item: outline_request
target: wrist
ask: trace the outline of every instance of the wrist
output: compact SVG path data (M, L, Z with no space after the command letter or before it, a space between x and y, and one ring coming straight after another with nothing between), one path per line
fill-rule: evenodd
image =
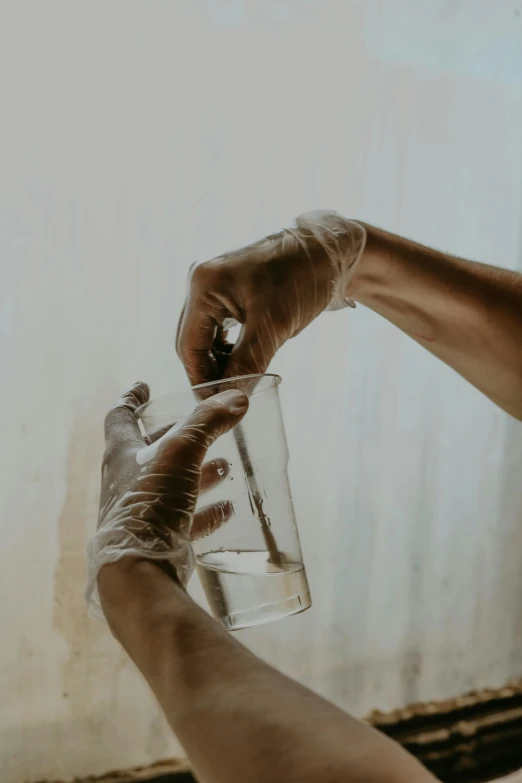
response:
M216 701L223 691L223 681L237 681L246 664L249 672L254 660L259 667L261 663L237 642L187 594L183 587L164 573L155 562L126 557L117 563L104 566L100 571L98 585L101 600L111 631L146 679L164 710L172 727L177 731L199 711L201 698Z
M373 298L382 288L385 281L389 280L392 269L392 245L393 235L361 221L357 221L366 229L366 243L364 251L348 287L347 296L363 304L370 304Z
M153 627L157 627L165 618L165 611L168 606L168 614L172 615L172 609L184 599L190 601L185 591L168 565L160 561L152 561L130 556L126 556L115 562L103 566L98 575L97 582L101 605L110 630L120 643L127 649L127 640L148 634Z

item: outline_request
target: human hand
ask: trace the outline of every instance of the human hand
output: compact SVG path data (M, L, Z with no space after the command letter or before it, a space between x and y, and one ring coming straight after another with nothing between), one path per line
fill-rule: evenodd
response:
M365 248L367 230L359 224L330 211L317 211L300 215L293 226L247 247L194 266L190 273L188 294L178 326L177 348L192 385L222 378L264 372L272 358L285 341L297 334L326 309L335 309L354 304L347 296L347 288L354 270ZM226 341L227 321L231 318L242 324L241 336L234 347Z
M88 547L88 577L87 598L92 616L103 617L96 582L101 566L129 556L158 561L185 586L193 569L193 556L190 541L209 532L224 521L232 510L225 505L209 506L194 515L198 492L210 489L227 476L228 462L217 460L202 465L207 450L214 441L237 424L248 408L248 398L240 391L226 391L201 402L187 418L171 428L153 443L147 443L141 434L134 411L149 400L149 388L140 382L125 392L108 414L105 423L106 450L103 458L101 495L98 528Z

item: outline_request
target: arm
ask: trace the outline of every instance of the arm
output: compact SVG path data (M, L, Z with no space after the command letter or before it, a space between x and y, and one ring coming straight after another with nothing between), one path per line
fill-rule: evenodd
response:
M113 632L146 678L175 732L182 742L199 780L209 783L264 783L268 781L291 783L402 783L428 783L435 779L399 746L372 728L352 718L331 704L265 664L229 635L188 597L184 590L154 563L124 557L119 563L103 567L98 582L103 609Z
M219 459L202 464L210 444L238 423L248 407L248 399L239 391L226 391L200 403L191 415L149 445L141 435L134 412L149 399L148 387L137 383L119 401L106 418L106 448L103 464L99 527L89 547L89 596L91 608L103 613L112 631L149 682L171 725L181 740L200 780L206 783L267 783L350 783L428 783L434 778L396 744L263 663L233 638L189 598L178 579L188 580L190 556L189 534L206 529L212 505L195 512L197 493L215 485L224 472Z
M280 345L300 332L325 309L337 309L347 296L361 302L389 320L431 351L513 416L522 419L522 274L452 257L378 229L346 219L332 212L315 212L298 217L294 227L247 247L197 266L192 272L187 299L178 330L177 348L193 384L220 376L264 372ZM243 325L240 339L234 347L226 344L223 322L231 315Z
M502 408L522 420L522 274L450 256L367 225L367 243L363 259L349 287L350 295L384 317L449 365Z

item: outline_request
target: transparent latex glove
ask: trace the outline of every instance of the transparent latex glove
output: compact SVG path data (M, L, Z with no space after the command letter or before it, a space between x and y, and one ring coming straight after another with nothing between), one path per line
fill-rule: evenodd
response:
M188 294L178 327L177 350L193 385L226 377L264 372L272 358L285 341L296 335L324 310L356 305L347 295L347 287L365 248L366 232L363 226L332 211L315 211L300 215L293 226L244 248L193 266L190 273ZM232 319L243 325L240 336L234 347L227 343L226 333Z
M134 411L149 399L149 388L139 382L125 392L108 414L105 423L106 448L103 460L101 496L98 528L88 546L88 583L86 595L91 616L103 618L96 582L100 568L125 556L134 556L157 561L185 586L193 570L192 539L208 534L230 516L232 508L222 503L216 506L209 506L194 514L198 492L210 489L227 476L228 461L217 459L202 465L207 450L216 439L238 423L248 408L248 398L240 391L226 391L200 403L189 417L170 428L154 443L147 443L141 434Z

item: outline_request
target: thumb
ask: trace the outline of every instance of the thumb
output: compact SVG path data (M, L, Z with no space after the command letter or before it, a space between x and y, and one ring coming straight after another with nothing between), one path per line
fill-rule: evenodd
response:
M188 459L194 467L200 467L208 449L217 438L232 429L242 419L248 408L249 403L247 395L238 390L228 390L205 400L198 405L189 417L163 436L164 450L169 451L171 447L175 449L177 457L181 460Z
M239 338L232 350L225 367L224 377L232 378L237 376L254 375L265 372L271 360L284 340L278 334L269 316L255 322L249 321L244 325Z

